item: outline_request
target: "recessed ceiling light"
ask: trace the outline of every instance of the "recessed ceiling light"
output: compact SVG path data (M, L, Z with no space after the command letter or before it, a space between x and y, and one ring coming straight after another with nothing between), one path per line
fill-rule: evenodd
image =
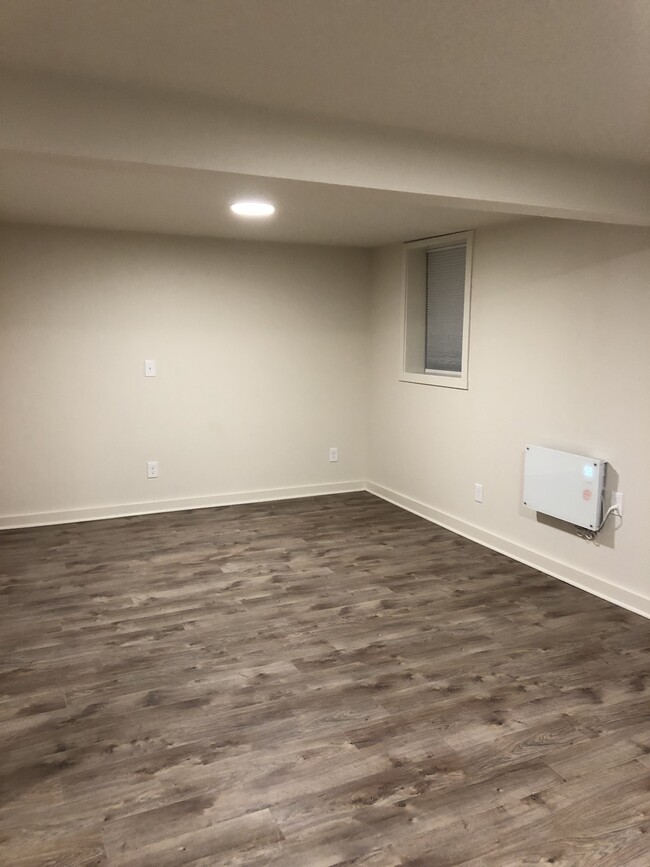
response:
M272 215L275 211L275 207L270 203L258 201L241 201L232 204L230 207L233 212L238 215L252 217L262 217Z

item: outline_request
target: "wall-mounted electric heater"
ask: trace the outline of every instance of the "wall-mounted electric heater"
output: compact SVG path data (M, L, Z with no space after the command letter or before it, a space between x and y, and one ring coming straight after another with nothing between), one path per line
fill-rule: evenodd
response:
M593 457L573 454L539 446L527 445L525 453L523 504L529 508L583 528L595 530L601 525L607 462Z

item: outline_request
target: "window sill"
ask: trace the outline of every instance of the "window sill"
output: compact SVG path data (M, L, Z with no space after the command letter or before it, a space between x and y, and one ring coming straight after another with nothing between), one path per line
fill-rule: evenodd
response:
M468 390L467 375L457 374L437 374L419 373L404 371L399 376L399 381L419 384L464 390Z

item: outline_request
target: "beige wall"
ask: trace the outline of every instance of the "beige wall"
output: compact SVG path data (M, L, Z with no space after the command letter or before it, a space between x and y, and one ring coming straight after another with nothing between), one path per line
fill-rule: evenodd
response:
M533 220L476 231L468 392L399 382L402 292L401 247L388 247L369 253L351 249L229 242L5 226L0 229L0 526L348 489L363 486L506 553L650 615L650 566L647 537L650 502L646 452L650 436L650 291L650 235L649 230L570 222ZM625 519L609 523L598 546L540 521L521 505L523 446L529 442L592 454L611 462L610 486L625 493ZM160 461L160 479L146 480L146 460ZM158 377L143 377L144 358L157 360ZM474 503L473 482L484 484L485 503ZM340 463L327 462L328 446L339 446Z
M475 244L468 392L399 382L401 319L401 248L392 246L374 252L373 281L370 479L381 493L469 535L650 615L650 562L648 543L650 500L648 449L650 442L650 287L650 234L648 230L569 222L533 220L476 231ZM537 521L534 513L521 506L523 447L527 442L595 455L611 462L610 486L625 493L625 519L609 524L600 545L581 540L569 532ZM484 504L474 503L473 482L484 483Z
M228 242L4 226L0 230L0 514L6 527L25 515L34 521L75 517L69 510L84 509L89 516L139 510L138 503L190 504L219 501L219 495L280 490L279 495L358 482L366 477L368 366L368 253L361 250ZM145 379L142 364L147 357L157 360L158 377ZM146 480L146 460L159 460L160 478ZM328 446L339 447L339 463L328 463Z

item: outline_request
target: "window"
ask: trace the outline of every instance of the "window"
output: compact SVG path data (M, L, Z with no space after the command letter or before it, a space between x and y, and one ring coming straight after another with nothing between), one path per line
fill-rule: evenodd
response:
M410 243L405 246L404 354L401 380L455 388L468 389L469 314L471 275L472 232L464 232Z

